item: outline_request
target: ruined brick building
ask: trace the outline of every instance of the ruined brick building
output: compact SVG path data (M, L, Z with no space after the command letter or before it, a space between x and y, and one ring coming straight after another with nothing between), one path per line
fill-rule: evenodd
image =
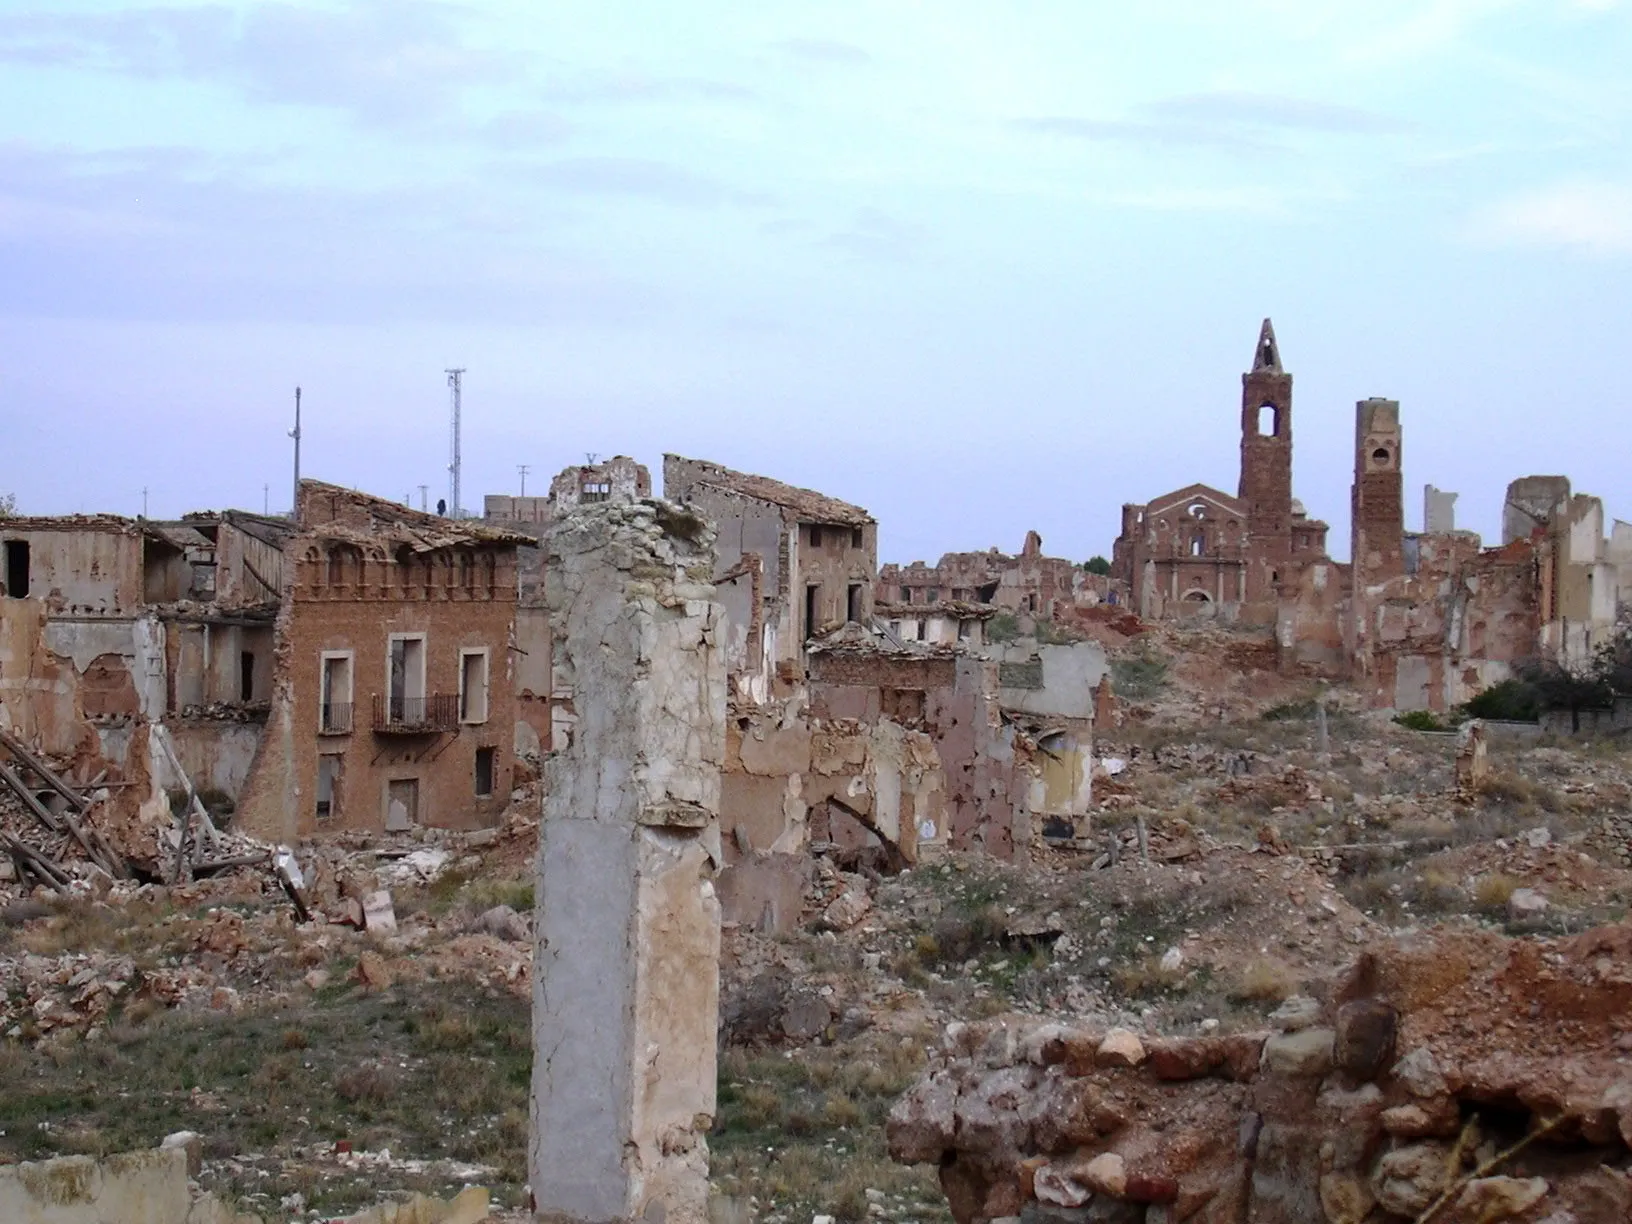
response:
M1124 504L1120 534L1113 547L1112 574L1126 584L1135 613L1150 618L1197 613L1266 625L1274 623L1281 591L1296 589L1306 567L1326 560L1326 523L1311 519L1292 493L1293 418L1292 375L1284 369L1271 321L1264 319L1250 369L1242 378L1239 488L1234 496L1200 482L1161 495L1142 505Z
M277 620L277 668L270 719L240 804L239 823L263 837L285 840L327 829L404 831L422 824L461 828L492 825L509 800L516 721L511 651L517 594L516 550L531 538L489 526L424 514L397 503L314 481L301 482L295 533L285 545L288 586Z
M717 529L720 572L717 578L729 636L725 652L735 691L759 702L786 693L803 681L806 643L829 628L872 619L877 562L877 523L868 511L825 494L668 453L664 459L664 496L693 507Z

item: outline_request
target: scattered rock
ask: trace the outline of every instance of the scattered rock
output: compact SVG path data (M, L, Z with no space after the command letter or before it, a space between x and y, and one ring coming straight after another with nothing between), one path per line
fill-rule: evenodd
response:
M471 924L471 931L479 933L484 933L509 942L526 943L532 937L527 921L509 905L499 905L490 908L478 916Z
M381 991L389 989L393 983L394 979L384 959L377 953L370 951L361 954L352 976L367 989Z
M1393 1214L1414 1217L1424 1211L1444 1189L1447 1181L1447 1146L1440 1144L1413 1144L1384 1153L1372 1178L1372 1190L1379 1205Z
M1096 1050L1096 1059L1101 1065L1112 1066L1135 1067L1143 1063L1146 1057L1145 1047L1139 1036L1126 1028L1114 1028L1108 1031Z
M1542 1177L1521 1179L1505 1176L1493 1176L1470 1181L1457 1200L1457 1208L1469 1218L1484 1222L1498 1221L1522 1214L1541 1200L1548 1193L1549 1183Z
M1538 891L1528 888L1518 888L1513 891L1507 903L1507 913L1510 921L1518 921L1537 917L1549 910L1549 903L1546 897Z
M1313 1028L1271 1036L1263 1045L1262 1066L1266 1072L1290 1076L1323 1076L1332 1069L1335 1033L1331 1029Z
M1314 999L1303 996L1292 996L1284 1001L1269 1017L1270 1023L1282 1032L1295 1032L1310 1028L1320 1023L1322 1013L1320 1006Z
M1393 1056L1398 1015L1393 1007L1379 999L1360 999L1341 1005L1336 1016L1334 1059L1338 1067L1358 1079L1370 1080L1383 1070Z
M1128 1179L1124 1157L1111 1151L1095 1156L1076 1175L1096 1193L1121 1198L1127 1193Z
M1392 1074L1406 1089L1410 1094L1420 1099L1428 1099L1444 1096L1448 1091L1448 1084L1432 1051L1425 1047L1419 1047L1409 1052L1397 1062L1392 1070Z

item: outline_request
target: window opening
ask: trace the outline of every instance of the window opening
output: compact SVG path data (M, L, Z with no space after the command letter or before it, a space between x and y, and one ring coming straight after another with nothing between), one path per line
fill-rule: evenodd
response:
M822 529L820 525L812 524L809 529L809 543L812 548L820 548L822 545Z
M1390 458L1390 452L1385 448L1376 448L1372 453L1372 458L1373 462L1380 465L1387 464Z
M477 797L488 797L494 792L494 771L495 749L491 747L478 747L475 754L475 793Z
M27 541L19 540L5 541L5 557L6 595L16 598L24 598L29 594L30 578L30 546Z
M391 780L387 782L387 798L386 831L391 832L409 831L418 823L418 778Z
M851 532L851 547L859 549L864 546L864 538L863 529L859 528L853 528Z
M255 659L254 653L250 651L240 651L239 677L240 681L240 700L244 702L252 701L254 694L254 681Z
M582 485L580 501L584 503L596 503L609 501L611 492L611 486L609 481L588 481Z
M912 603L913 597L912 587L907 586L902 586L900 590L900 598L902 603L907 604Z
M421 723L425 718L424 681L425 643L423 638L392 637L390 641L390 674L389 715L392 722Z
M315 810L316 819L327 820L338 812L342 756L335 753L319 754Z
M1190 552L1193 557L1199 557L1203 555L1204 547L1204 537L1199 534L1192 538Z
M820 585L808 585L805 592L805 636L807 640L814 637L817 633L820 596Z
M488 719L488 656L485 651L471 650L461 654L460 721L468 723L482 723Z
M847 598L847 620L853 622L860 623L862 619L863 607L863 587L859 584L849 584Z
M916 640L921 641L925 640L926 634L926 621L921 619L916 624Z
M320 699L320 733L343 734L352 731L352 660L350 655L323 655L321 662Z
M1257 431L1260 436L1280 436L1280 411L1274 404L1264 404L1258 409L1257 422Z

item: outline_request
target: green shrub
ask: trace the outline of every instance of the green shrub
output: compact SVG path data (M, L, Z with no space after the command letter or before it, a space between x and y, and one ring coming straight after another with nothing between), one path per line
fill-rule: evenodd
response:
M1021 635L1018 619L1013 613L1002 612L995 615L988 621L985 632L986 640L993 642L1007 642L1015 640Z
M1540 709L1538 694L1531 684L1516 678L1510 678L1485 689L1467 702L1463 708L1468 717L1504 721L1537 722L1539 717Z
M1419 710L1398 714L1393 721L1397 724L1411 730L1427 732L1445 731L1451 729L1431 711Z

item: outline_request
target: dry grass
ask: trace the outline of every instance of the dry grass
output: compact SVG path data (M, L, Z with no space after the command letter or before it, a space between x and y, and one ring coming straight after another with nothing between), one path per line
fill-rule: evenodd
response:
M1247 963L1241 970L1230 996L1233 1001L1278 1004L1296 993L1300 984L1295 972L1284 962L1271 958L1257 958Z
M1513 894L1520 885L1519 881L1512 876L1499 872L1493 872L1480 877L1476 882L1474 892L1474 902L1480 910L1503 912Z

